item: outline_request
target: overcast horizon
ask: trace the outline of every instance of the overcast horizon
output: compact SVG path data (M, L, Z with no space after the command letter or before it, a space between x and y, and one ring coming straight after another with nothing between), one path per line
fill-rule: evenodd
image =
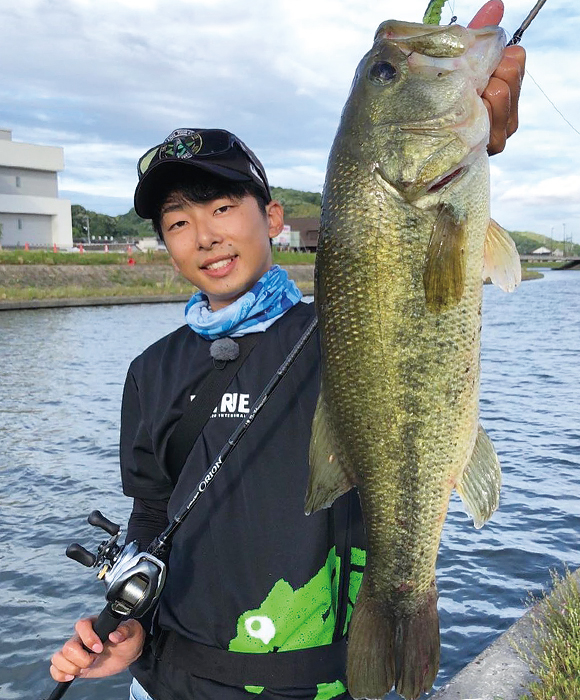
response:
M59 195L96 212L119 215L131 209L138 157L176 127L222 127L236 133L255 151L265 165L271 185L321 192L327 157L358 61L371 46L375 28L386 18L420 22L428 0L408 0L403 9L392 0L320 0L316 4L298 0L256 0L247 8L231 0L103 0L96 6L88 0L22 0L16 5L0 9L4 32L0 54L5 70L1 89L0 128L10 129L15 141L64 147L65 169L59 176ZM549 0L523 37L529 63L520 103L520 131L510 139L505 152L491 159L492 216L510 230L530 230L561 240L564 234L580 243L580 136L557 112L550 99L576 129L580 129L580 96L577 86L579 12L571 0ZM507 0L503 26L510 35L521 24L535 0ZM450 5L462 25L467 23L482 3L456 0ZM452 12L446 8L441 23L449 22Z

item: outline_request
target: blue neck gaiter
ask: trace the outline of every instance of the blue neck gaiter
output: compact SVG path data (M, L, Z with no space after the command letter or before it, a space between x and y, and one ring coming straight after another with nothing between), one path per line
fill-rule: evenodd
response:
M258 281L251 289L238 299L224 308L212 312L206 295L202 292L195 293L185 307L186 322L194 331L206 339L213 340L224 337L239 337L249 333L263 332L282 315L300 301L302 294L293 280L289 279L287 272L275 264Z

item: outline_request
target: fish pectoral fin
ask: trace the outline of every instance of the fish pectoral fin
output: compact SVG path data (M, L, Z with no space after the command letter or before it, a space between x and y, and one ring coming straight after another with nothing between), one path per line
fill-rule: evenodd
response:
M353 482L342 467L339 460L327 413L323 392L321 390L312 424L312 431L309 456L310 466L310 475L304 510L307 515L320 509L330 507L337 498L348 491L353 486Z
M427 251L423 278L427 308L432 312L439 313L456 305L460 300L464 292L466 268L465 252L466 244L466 229L467 217L450 204L445 203L440 206Z
M499 501L501 485L501 473L500 464L491 440L480 425L472 456L463 473L456 485L456 489L462 500L467 511L473 518L475 527L479 529L487 522L499 505Z
M489 278L493 284L508 292L513 292L521 282L521 269L520 258L515 243L507 232L492 219L490 219L484 246L484 265L482 275L484 281Z

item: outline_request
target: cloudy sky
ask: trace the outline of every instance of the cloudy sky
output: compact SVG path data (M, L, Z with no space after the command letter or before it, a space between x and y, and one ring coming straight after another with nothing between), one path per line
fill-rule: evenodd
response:
M0 83L0 127L11 129L15 141L64 146L66 167L59 180L61 196L96 211L116 215L130 210L136 178L135 164L140 154L180 126L222 127L235 132L261 157L273 185L321 192L327 157L356 65L371 44L376 26L387 18L420 22L427 0L210 0L20 0L0 5L2 79ZM563 232L580 243L580 137L543 95L542 90L580 132L580 14L576 0L549 0L524 37L529 69L521 101L521 126L504 153L492 159L492 214L504 227L562 237ZM507 0L503 28L513 33L530 10L535 0ZM460 23L466 24L481 4L472 0L454 0L450 4ZM442 22L449 22L452 11L445 9Z

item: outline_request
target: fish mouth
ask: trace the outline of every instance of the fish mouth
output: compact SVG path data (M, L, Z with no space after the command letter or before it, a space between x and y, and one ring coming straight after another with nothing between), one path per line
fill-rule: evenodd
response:
M463 165L440 177L426 189L426 194L433 194L439 192L452 183L453 183L463 176L467 170L467 166Z
M390 174L383 164L379 162L374 163L373 171L375 179L385 191L396 198L411 203L430 195L438 195L455 185L469 172L472 165L485 149L487 142L483 141L469 151L462 159L448 160L448 169L439 173L430 171L429 161L433 162L434 157L436 163L443 151L434 152L428 160L418 162L413 173L413 177L406 177L400 172L394 172Z
M486 149L486 139L474 147L461 162L455 164L448 170L433 180L424 187L424 194L437 194L458 181L469 171L470 167L474 162Z
M398 199L402 199L408 202L412 202L421 198L427 195L438 194L454 183L461 179L468 169L467 165L461 165L449 171L427 185L413 181L400 182L396 183L390 182L383 169L379 166L374 168L375 178L385 190Z

